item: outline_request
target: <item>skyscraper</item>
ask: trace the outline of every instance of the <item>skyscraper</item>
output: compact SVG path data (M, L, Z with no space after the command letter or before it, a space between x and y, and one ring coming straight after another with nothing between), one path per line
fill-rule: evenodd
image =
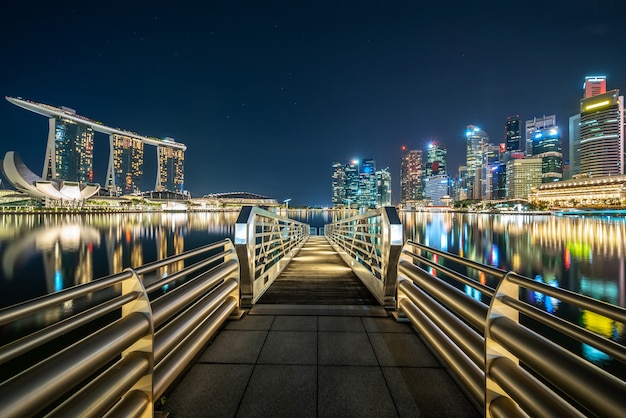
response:
M536 130L549 128L556 127L556 115L544 116L540 118L534 117L533 119L525 121L525 147L524 151L527 157L532 156L534 134L535 135Z
M143 174L144 148L144 144L140 139L131 137L127 135L111 134L109 137L110 149L111 155L109 159L109 167L107 171L107 181L106 185L109 190L115 194L130 194L139 192L141 189L141 182Z
M346 204L346 177L345 168L344 164L335 161L332 165L333 172L332 181L332 207L341 207Z
M423 188L422 179L423 175L422 158L422 150L407 150L404 145L402 149L400 181L401 191L401 203L404 204L421 200L423 196Z
M431 142L428 146L427 153L427 163L425 169L425 177L427 178L436 175L447 175L446 159L447 161L447 150L442 145L435 142Z
M372 208L378 206L384 201L385 205L389 205L391 200L391 190L389 184L390 179L388 169L382 170L377 172L375 168L375 161L372 159L355 160L345 164L337 162L333 163L332 192L333 193L332 200L333 207L359 207Z
M377 207L391 206L392 202L391 176L388 168L380 170L376 172L377 188Z
M507 162L506 171L506 190L507 198L513 198L527 199L531 188L540 186L542 182L542 158L525 158L523 159L512 159Z
M606 76L587 76L583 85L584 94L583 98L589 98L600 95L606 93Z
M466 132L466 155L467 181L466 185L467 189L468 198L480 199L482 194L481 182L483 159L483 154L489 141L489 136L481 129L473 125L468 125Z
M56 116L49 118L49 132L42 176L43 179L65 180L84 183L93 183L93 129L89 126L67 118ZM62 110L72 115L76 112L66 108Z
M536 130L533 139L533 156L542 159L542 183L545 183L562 180L563 176L563 170L562 151L560 131L558 127L553 127Z
M519 115L507 117L507 120L505 126L505 135L506 151L513 152L522 150L521 138L521 120Z
M165 146L158 146L158 157L159 161L157 179L155 190L160 191L167 190L182 193L184 186L184 150L182 149Z
M580 105L581 112L580 121L580 158L581 174L595 177L624 174L624 97L619 95L619 90L612 90L608 92L581 100Z

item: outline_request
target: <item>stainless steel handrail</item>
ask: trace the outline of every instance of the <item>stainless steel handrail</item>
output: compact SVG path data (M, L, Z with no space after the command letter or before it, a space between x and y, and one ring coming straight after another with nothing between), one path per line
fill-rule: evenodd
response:
M16 369L15 374L0 382L0 410L3 416L30 416L45 413L51 416L101 416L131 413L135 416L152 416L154 403L206 344L228 317L239 314L239 262L231 240L223 240L139 267L0 310L0 323L7 327L29 318L35 318L86 297L92 298L96 302L68 316L34 331L23 337L0 346L0 364ZM26 363L22 355L33 353L49 342L63 347L56 355ZM175 272L144 287L144 277L166 267ZM111 297L95 298L95 294L107 289L118 294ZM90 334L85 337L71 335L77 332L84 333L88 329ZM198 258L202 259L186 267L184 263ZM172 287L161 295L165 286ZM61 336L64 341L56 343Z
M245 307L249 307L256 303L300 249L308 238L310 233L310 225L255 207L248 206L242 208L235 226L235 247L240 261L241 273L241 304Z
M623 404L626 394L626 383L622 380L519 323L520 315L528 317L572 339L589 345L612 356L617 360L626 363L626 350L623 344L598 335L575 324L553 316L519 299L520 288L535 291L624 324L626 320L626 309L563 289L551 287L522 276L468 260L453 254L410 241L404 246L398 266L398 312L407 316L454 372L489 417L522 415L539 416L617 416L624 413ZM460 264L477 273L481 272L498 282L498 286L494 289L441 264L449 262ZM471 287L483 293L488 303L476 300L449 283ZM437 277L427 271L428 267L436 269ZM434 262L429 255L435 254L440 258Z
M362 214L347 218L325 225L324 233L331 244L349 266L375 297L384 308L391 310L396 309L396 294L397 264L403 243L403 233L402 226L395 207L384 207Z

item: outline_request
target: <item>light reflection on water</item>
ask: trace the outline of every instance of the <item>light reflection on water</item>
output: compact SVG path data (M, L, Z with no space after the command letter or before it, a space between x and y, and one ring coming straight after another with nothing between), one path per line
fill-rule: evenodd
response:
M233 238L238 212L156 213L74 215L0 215L0 308L98 278L225 238ZM626 220L622 218L571 217L414 212L400 212L406 238L506 270L511 270L553 286L559 286L621 306L625 306L626 290L625 272L626 236ZM572 320L584 327L614 339L625 339L623 325L585 311L562 305L560 301L536 292L523 295L525 300L553 314ZM290 209L288 215L318 228L334 220L348 216L349 212ZM591 347L583 346L576 350L599 364L608 360ZM469 271L468 276L491 286L497 285L483 275ZM466 292L479 300L484 296L466 287Z

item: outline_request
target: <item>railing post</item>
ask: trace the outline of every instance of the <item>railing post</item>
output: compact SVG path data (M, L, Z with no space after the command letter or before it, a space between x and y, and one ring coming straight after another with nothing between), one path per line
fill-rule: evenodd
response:
M255 252L255 242L256 244L255 231L256 227L255 222L255 215L251 206L243 206L240 212L235 227L235 247L240 266L240 307L251 307L254 299Z
M382 258L383 302L384 308L388 310L396 310L398 268L398 264L404 242L402 225L395 207L385 207L381 209L382 227Z

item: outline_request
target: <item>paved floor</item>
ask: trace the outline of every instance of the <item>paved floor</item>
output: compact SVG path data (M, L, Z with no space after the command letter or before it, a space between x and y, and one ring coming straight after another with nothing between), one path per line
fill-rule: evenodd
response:
M407 323L398 323L392 317L289 315L246 315L242 320L228 322L183 379L167 397L162 409L174 417L475 417L480 416L449 375Z

